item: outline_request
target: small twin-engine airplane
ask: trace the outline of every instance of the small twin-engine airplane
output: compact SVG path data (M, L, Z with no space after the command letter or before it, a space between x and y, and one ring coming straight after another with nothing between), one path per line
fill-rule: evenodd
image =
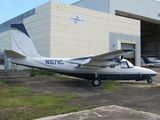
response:
M144 63L150 67L160 67L160 60L154 56L150 56L142 55L141 58L141 63Z
M44 57L38 54L23 24L12 24L11 27L12 46L12 50L4 50L4 51L8 58L8 61L15 64L32 67L35 68L43 69L51 71L58 73L85 79L90 80L92 80L92 85L94 86L98 86L101 84L101 80L137 80L135 81L143 80L147 80L148 83L152 83L152 77L158 74L155 71L148 69L136 66L135 66L131 63L125 59L123 59L123 55L124 55L133 51L135 50L131 49L124 49L93 56L82 57L78 58L50 58Z

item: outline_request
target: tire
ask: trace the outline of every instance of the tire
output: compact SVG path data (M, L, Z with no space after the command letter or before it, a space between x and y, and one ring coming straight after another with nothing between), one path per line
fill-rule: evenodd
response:
M154 82L153 81L152 78L147 78L147 82L150 83Z
M95 86L100 86L101 84L101 80L98 78L94 78L92 81L92 85Z

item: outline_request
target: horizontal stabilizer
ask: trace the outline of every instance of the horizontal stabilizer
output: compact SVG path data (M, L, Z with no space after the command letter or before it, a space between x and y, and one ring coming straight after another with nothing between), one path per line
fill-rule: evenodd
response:
M4 51L8 58L25 58L27 57L19 53L12 50L4 50Z

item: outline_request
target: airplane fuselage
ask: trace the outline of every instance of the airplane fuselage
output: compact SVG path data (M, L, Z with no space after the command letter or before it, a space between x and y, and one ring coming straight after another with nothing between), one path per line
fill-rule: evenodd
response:
M27 66L33 67L41 69L44 69L58 73L76 77L91 80L95 78L95 77L99 77L102 80L144 80L147 78L149 78L157 74L157 73L149 69L144 68L136 66L132 66L122 67L121 64L114 66L99 67L87 66L80 66L76 64L72 64L67 62L65 62L71 58L61 59L63 58L38 58L30 57L30 58L12 59L9 60L13 63L22 65ZM95 76L96 75L98 76Z

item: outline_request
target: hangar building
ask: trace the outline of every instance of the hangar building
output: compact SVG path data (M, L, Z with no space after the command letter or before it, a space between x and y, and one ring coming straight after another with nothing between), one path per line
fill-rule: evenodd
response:
M10 28L10 24L19 23L24 23L29 34L36 48L38 53L44 56L51 57L80 57L88 55L99 54L105 53L111 51L123 48L135 48L135 53L125 56L137 65L140 65L140 56L142 51L142 54L150 53L155 55L159 55L158 44L160 40L160 28L159 30L160 18L160 3L153 0L81 0L81 1L74 3L71 5L64 4L52 1L50 1L44 4L26 12L12 19L0 24L0 67L6 69L17 69L16 65L8 65L7 61L2 49L12 49L11 40ZM152 9L149 7L152 6Z
M82 0L73 4L74 5L90 9L108 13L113 15L120 16L133 19L136 19L140 21L140 25L141 49L141 54L146 55L154 55L159 57L160 58L160 17L160 2L159 2L155 0Z

